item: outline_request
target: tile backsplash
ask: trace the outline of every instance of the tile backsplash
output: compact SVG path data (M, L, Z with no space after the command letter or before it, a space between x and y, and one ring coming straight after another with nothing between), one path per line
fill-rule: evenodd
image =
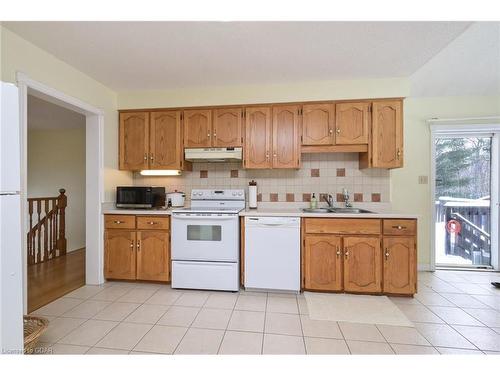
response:
M188 200L192 189L198 189L247 188L249 180L256 180L258 188L258 202L309 202L313 192L319 198L324 194L332 194L338 201L342 201L342 188L348 189L351 202L363 202L388 203L390 199L390 172L386 170L371 169L359 170L358 165L358 153L326 153L324 154L302 154L302 167L297 170L272 169L268 170L255 170L243 169L241 163L193 163L193 172L183 172L182 176L166 177L150 177L142 176L138 173L134 173L134 185L166 186L167 191L177 190L185 192Z

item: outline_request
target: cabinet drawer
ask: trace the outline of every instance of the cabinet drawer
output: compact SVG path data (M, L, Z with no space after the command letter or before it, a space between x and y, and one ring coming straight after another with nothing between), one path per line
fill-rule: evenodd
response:
M312 218L307 218L305 221L305 229L306 233L321 233L344 234L380 234L381 230L380 219L334 219Z
M383 233L386 235L416 235L417 224L416 220L391 219L386 219L388 220L383 220Z
M169 218L167 217L151 216L138 216L137 219L137 229L153 229L168 230L169 228Z
M133 215L105 215L105 228L108 229L135 229L135 216Z

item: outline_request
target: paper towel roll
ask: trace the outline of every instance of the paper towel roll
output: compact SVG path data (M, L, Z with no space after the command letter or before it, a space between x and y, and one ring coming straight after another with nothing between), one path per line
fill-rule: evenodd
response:
M250 185L249 188L248 201L249 199L249 208L257 208L257 186L255 185Z

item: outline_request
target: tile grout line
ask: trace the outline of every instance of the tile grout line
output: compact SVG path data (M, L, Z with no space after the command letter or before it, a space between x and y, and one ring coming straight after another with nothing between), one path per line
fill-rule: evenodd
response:
M225 330L222 338L219 344L219 346L216 354L219 355L221 354L220 351L223 343L231 320L235 310L234 311L237 301L237 300L239 297L239 292L238 290L238 295L231 311L231 313L227 322ZM209 298L207 300L210 298L210 295Z
M301 317L300 312L299 304L297 296L296 297L296 304L298 313L298 317L301 329L302 335L302 340L304 347L304 351L307 356L308 353L307 348L305 340L304 331Z
M267 312L268 303L269 293L266 293L266 301L264 311L264 324L262 338L261 351L261 355L264 355L264 346L266 330Z

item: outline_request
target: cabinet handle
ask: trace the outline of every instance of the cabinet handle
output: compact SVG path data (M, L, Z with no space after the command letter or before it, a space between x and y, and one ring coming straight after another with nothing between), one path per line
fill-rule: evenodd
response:
M333 129L329 129L329 134L333 134Z
M209 133L208 132L207 137L210 138L211 134Z
M116 224L120 224L123 222L119 220L115 220L114 223Z
M386 247L385 252L385 259L387 260L390 254L388 249Z
M341 129L339 128L337 128L336 131L337 134L340 134L341 133Z
M145 153L144 156L144 160L147 161L147 157L148 159L147 154L148 153Z
M266 151L266 159L269 159L269 151Z
M397 156L398 161L399 160L401 155L401 151L398 147L397 151L397 155L396 153Z
M152 225L158 224L157 223L153 221L149 221L148 223L147 221L147 224Z
M339 258L341 254L341 251L339 246L336 246L337 251L336 252L337 258Z
M140 247L141 241L139 240L137 240L137 251L140 251Z
M150 159L152 163L154 159L154 155L152 154L151 153L150 158Z
M348 258L349 254L348 248L346 248L344 249L344 253L346 260Z
M407 229L407 227L405 226L398 225L396 226L392 226L393 229L404 230L402 229Z
M213 135L215 139L217 136L217 134L215 133Z
M277 153L274 153L273 156L274 157L276 158L277 157Z
M134 245L134 241L131 241L130 243L130 247L133 252Z

